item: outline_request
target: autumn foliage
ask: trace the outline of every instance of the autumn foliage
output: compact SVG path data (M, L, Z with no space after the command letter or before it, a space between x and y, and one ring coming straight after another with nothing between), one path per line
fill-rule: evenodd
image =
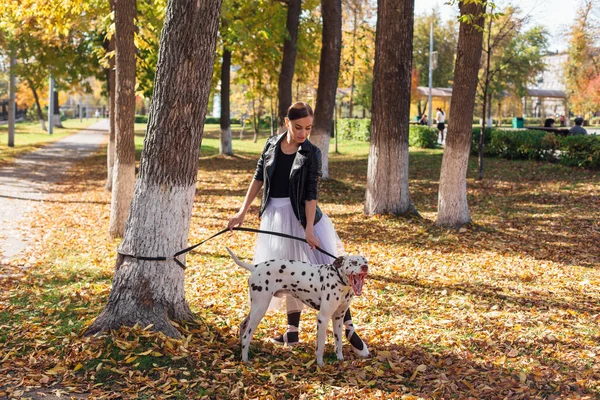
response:
M223 248L227 245L246 260L251 258L255 236L239 232L209 241L187 257L186 295L198 322L179 327L184 339L174 340L152 332L151 327L124 328L107 336L85 337L79 335L103 307L109 294L118 241L109 240L105 232L109 217L110 195L103 190L105 155L101 154L78 164L26 226L36 243L25 257L1 268L0 289L0 396L19 397L27 393L83 393L94 398L343 398L347 399L442 398L555 398L593 398L600 395L600 295L600 232L599 173L530 161L488 160L488 180L474 182L475 166L469 168L469 200L475 224L471 228L448 232L433 225L437 201L437 182L441 156L438 150L411 151L411 196L425 219L413 220L390 216L366 217L362 214L368 145L342 144L340 155L331 155L332 179L321 185L321 207L330 215L349 253L366 255L372 272L366 283L364 294L352 303L359 333L369 342L372 358L358 360L345 342L343 362L336 362L331 340L326 349L326 366L320 369L314 364L316 313L307 310L302 321L299 346L292 349L273 346L266 340L284 329L283 313L268 314L255 335L250 364L240 363L238 327L248 310L247 272L233 264ZM190 239L192 244L221 229L242 200L262 144L233 158L217 157L217 139L207 139L203 146ZM252 206L245 226L257 227L257 204ZM22 275L16 274L18 264L28 267Z

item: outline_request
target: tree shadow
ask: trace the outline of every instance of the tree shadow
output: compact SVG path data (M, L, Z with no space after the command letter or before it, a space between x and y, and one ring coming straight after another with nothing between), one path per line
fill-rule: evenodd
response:
M556 308L593 314L600 312L600 301L595 299L591 299L583 294L574 292L570 293L571 300L569 302L555 299L549 295L553 292L541 293L536 290L527 292L520 295L514 294L502 294L503 288L483 283L474 284L463 282L455 284L445 284L433 281L426 281L402 276L394 277L390 277L374 274L369 274L367 278L375 281L415 287L420 289L441 291L445 290L449 292L467 293L478 297L483 301L489 302L490 304L497 305L497 300L502 300L524 309L529 310L534 306L538 309L543 309Z

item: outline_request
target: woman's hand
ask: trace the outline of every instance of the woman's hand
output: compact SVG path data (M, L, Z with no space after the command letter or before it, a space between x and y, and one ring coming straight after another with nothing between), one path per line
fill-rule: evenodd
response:
M227 226L230 231L235 227L239 227L243 224L245 217L245 212L240 211L234 215L229 221Z
M311 250L314 250L316 246L319 246L319 242L317 238L314 233L314 230L311 228L307 228L305 232L307 241Z

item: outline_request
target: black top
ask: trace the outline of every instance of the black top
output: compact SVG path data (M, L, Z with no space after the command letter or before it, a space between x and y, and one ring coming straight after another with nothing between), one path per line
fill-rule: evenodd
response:
M295 217L299 220L303 227L307 226L305 202L318 199L318 184L322 166L321 157L321 151L307 139L299 146L294 159L289 177L289 196ZM259 214L262 217L271 196L271 184L274 172L278 167L275 160L282 141L288 133L284 132L277 136L271 136L266 142L262 153L258 161L254 176L255 180L264 182L264 187ZM315 226L324 215L317 204L314 220Z
M274 171L271 184L271 190L270 197L275 198L285 198L289 197L289 190L290 174L296 154L295 152L291 154L284 154L279 145L276 157L277 157L277 165Z

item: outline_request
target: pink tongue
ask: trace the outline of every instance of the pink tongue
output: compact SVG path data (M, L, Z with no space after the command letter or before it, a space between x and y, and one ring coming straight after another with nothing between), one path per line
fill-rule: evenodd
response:
M360 296L362 293L362 288L364 281L364 276L360 275L352 275L351 277L352 285L355 295Z

